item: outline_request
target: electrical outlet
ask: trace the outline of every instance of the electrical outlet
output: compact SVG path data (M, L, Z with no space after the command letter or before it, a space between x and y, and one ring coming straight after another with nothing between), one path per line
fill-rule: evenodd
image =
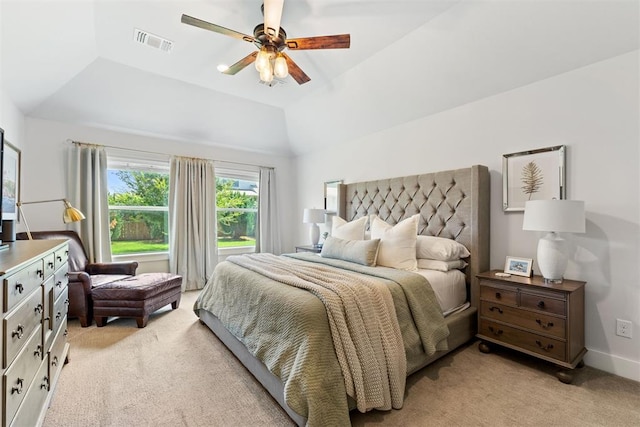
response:
M626 320L616 319L616 335L627 338L632 338L632 322Z

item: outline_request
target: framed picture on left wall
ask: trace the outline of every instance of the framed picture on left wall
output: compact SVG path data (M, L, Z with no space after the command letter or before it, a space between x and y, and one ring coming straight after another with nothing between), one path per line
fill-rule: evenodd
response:
M19 220L16 202L20 200L20 183L21 161L21 151L16 147L5 141L4 146L3 161L2 198L2 220Z

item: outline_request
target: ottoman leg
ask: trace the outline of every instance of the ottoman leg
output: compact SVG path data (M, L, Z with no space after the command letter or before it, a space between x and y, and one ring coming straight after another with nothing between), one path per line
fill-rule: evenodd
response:
M105 326L107 318L108 317L96 316L95 315L96 324L98 327L102 327Z
M172 309L177 309L179 306L181 298L181 295L179 294L174 302L171 303Z
M148 315L147 315L140 317L136 317L136 320L138 328L143 328L147 325L148 319Z

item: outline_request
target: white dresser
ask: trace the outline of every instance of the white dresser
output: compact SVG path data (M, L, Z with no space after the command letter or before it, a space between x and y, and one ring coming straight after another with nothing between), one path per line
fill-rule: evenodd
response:
M0 275L4 292L0 296L2 303L2 340L0 347L2 358L2 426L41 426L63 365L67 359L69 348L67 341L68 277L68 246L66 240L35 240L10 242L10 248L0 251Z

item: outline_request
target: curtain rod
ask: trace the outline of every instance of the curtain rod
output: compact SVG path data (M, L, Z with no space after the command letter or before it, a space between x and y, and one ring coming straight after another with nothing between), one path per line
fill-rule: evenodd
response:
M102 144L88 143L67 139L67 142L82 146L100 147L116 149L127 151L139 152L140 153L160 155L165 155L170 157L175 155L169 154L156 152L144 150L120 147ZM244 163L224 160L206 159L207 160L212 160L213 162L220 163L234 164L244 166L250 166L271 169L275 169L274 167L258 165L248 163ZM187 157L185 156L178 156L181 157Z

